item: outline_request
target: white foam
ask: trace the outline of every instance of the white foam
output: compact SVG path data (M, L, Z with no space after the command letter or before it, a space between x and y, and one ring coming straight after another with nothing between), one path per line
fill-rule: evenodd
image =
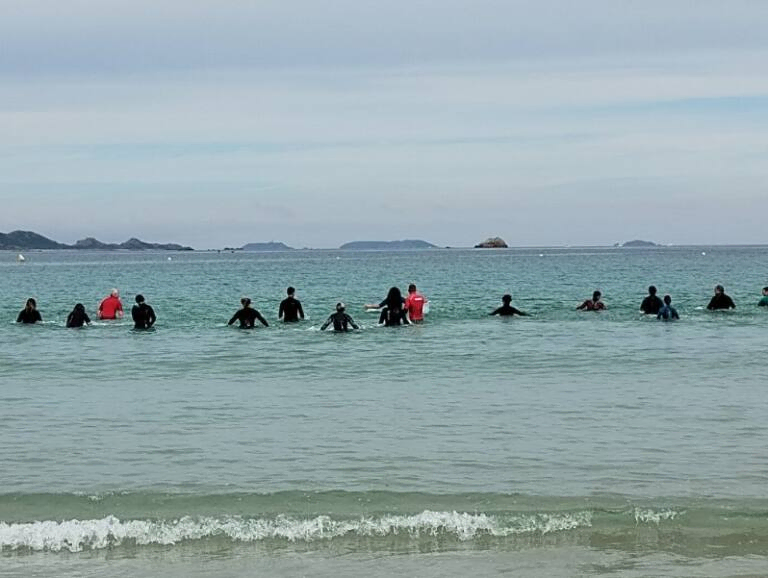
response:
M672 520L683 513L670 509L659 510L647 509L642 509L635 507L633 513L636 524L645 523L653 523L657 525L663 521Z
M308 542L345 537L380 537L403 535L413 537L449 534L464 542L480 535L501 537L533 533L545 534L591 526L591 512L521 515L502 518L481 514L425 511L421 513L407 516L393 515L346 520L335 520L326 515L304 520L283 515L273 519L251 519L239 517L185 517L175 520L132 520L122 521L113 516L93 520L40 521L25 523L0 523L0 550L64 551L77 552L87 549L102 549L130 542L139 545L172 545L183 541L219 537L245 542L273 539Z

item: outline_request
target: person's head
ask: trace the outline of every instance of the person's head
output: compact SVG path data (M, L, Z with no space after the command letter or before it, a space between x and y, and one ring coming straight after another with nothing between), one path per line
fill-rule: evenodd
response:
M408 292L411 293L415 293L417 290L416 285L412 283L408 285Z
M655 296L657 292L657 288L654 286L652 285L648 287L648 291L649 295L654 296Z
M663 301L666 305L670 305L672 301L671 296L669 295L665 295L663 299Z
M724 287L721 285L716 285L714 289L715 294L723 294L724 292Z
M768 287L764 287L762 291L762 293L764 296L768 296Z
M83 313L85 310L84 305L81 303L77 303L74 308L75 311L81 313Z
M600 291L597 290L593 292L592 300L594 301L598 301L600 300L602 295Z
M287 295L292 297L295 293L295 288L291 286L290 285L287 289Z
M119 292L117 288L113 288L111 291L110 295L113 297L119 298Z
M512 297L510 294L506 294L502 296L502 302L507 305L511 303Z
M391 305L397 305L399 306L402 302L402 296L401 292L399 288L394 286L389 289L387 296L386 302Z
M340 302L336 304L336 311L341 313L345 311L345 304L342 302Z
M35 309L36 307L36 300L33 298L28 298L26 302L26 309L31 310Z
M141 304L145 302L145 299L143 295L139 294L135 296L135 299L136 303L140 305Z
M241 304L244 308L249 306L251 303L251 299L247 297L244 297L240 299Z

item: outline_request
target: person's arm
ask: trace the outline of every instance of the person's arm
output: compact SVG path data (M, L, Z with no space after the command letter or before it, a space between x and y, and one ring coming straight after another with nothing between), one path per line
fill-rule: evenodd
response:
M23 321L23 316L24 312L23 310L18 314L17 318L16 323L22 323Z
M258 310L254 310L256 318L265 326L268 327L268 323L264 317L262 316Z
M679 321L679 315L676 309L672 308L671 311L671 315L673 319L678 319Z
M500 307L489 313L489 316L499 315L502 308Z
M587 308L589 300L585 300L582 304L576 307L577 310L582 310Z
M38 311L40 310L35 310L35 314L34 316L35 322L42 322L42 317L40 312Z
M365 304L364 307L366 309L379 309L385 306L386 304L386 300L385 300L378 304Z
M715 308L714 305L714 304L716 297L712 297L707 307L708 310L712 310Z
M345 314L346 319L348 322L353 328L354 329L359 329L359 327L354 321L348 314Z
M284 315L284 300L280 302L278 314L278 319L282 319Z
M521 316L527 316L528 314L513 307L512 310L513 315L515 314Z
M736 307L736 306L732 299L731 299L730 296L727 297L728 301L728 307L731 308L735 309Z
M84 314L84 320L86 324L91 324L91 321L88 315L86 314Z
M240 310L239 310L232 316L233 317L229 320L228 325L231 325L235 323L238 319L240 315Z
M149 317L149 320L148 327L152 327L156 321L156 315L152 307L148 305L147 305Z
M324 324L320 327L320 330L323 331L331 324L333 319L333 315L330 315Z
M124 315L123 307L122 303L118 298L118 304L115 313L117 318L122 318Z
M296 303L298 312L301 319L303 320L305 317L301 304L297 299Z

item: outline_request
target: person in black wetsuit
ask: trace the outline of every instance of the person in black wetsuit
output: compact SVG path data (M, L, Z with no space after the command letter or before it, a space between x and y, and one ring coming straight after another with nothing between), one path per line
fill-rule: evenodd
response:
M134 329L148 329L152 327L157 319L153 308L146 303L143 295L140 294L135 297L136 305L133 306L132 311L132 315L135 325Z
M265 318L256 310L250 306L251 302L250 298L245 297L241 299L242 308L235 313L228 323L229 326L239 320L239 328L254 328L256 319L258 319L265 327L269 326Z
M527 316L527 313L521 311L511 306L511 302L512 298L510 294L505 294L502 298L502 306L493 311L488 315L512 316L514 315Z
M350 324L355 329L359 329L359 326L355 324L354 320L345 311L345 305L342 303L337 303L335 312L331 314L324 324L320 327L321 332L333 323L334 331L341 332L348 332Z
M16 322L26 324L33 324L37 322L42 322L42 318L40 312L36 308L36 302L34 298L29 298L26 302L24 309L18 314Z
M88 316L82 303L77 303L72 312L68 316L66 322L66 328L78 328L91 323L89 316Z
M651 314L656 316L664 305L661 299L657 295L657 288L653 285L648 288L649 295L641 302L640 310L647 315Z
M408 325L410 323L407 317L407 311L404 306L405 301L398 287L391 287L385 299L380 304L369 304L365 305L366 309L374 309L381 308L381 312L379 320L379 324L383 324L387 326L397 326L403 324Z
M287 287L287 298L282 301L279 307L278 318L282 318L283 322L297 322L301 319L304 320L304 313L300 302L294 297L295 289L292 287Z
M736 307L733 301L724 291L724 287L722 285L718 285L714 289L715 293L707 306L707 310L712 310L735 309Z

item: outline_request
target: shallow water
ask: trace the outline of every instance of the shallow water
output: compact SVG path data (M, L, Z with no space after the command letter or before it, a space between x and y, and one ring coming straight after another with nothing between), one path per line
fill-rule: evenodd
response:
M544 249L492 251L229 253L30 253L21 265L11 253L0 255L0 411L0 547L0 573L15 575L301 575L501 575L731 576L768 574L768 457L765 350L768 342L768 312L755 306L768 269L768 248L757 247L647 249ZM159 314L155 332L134 333L128 321L100 322L79 331L63 328L65 316L78 300L91 312L114 285L127 297L141 291ZM424 325L381 329L361 305L382 300L389 286L414 281L431 300L431 310ZM683 320L670 324L642 317L636 312L650 282L672 295ZM243 294L250 296L272 326L247 332L225 326ZM274 321L287 285L294 285L311 319L288 327ZM339 299L364 329L344 336L317 330ZM715 283L722 283L739 306L735 312L704 311ZM12 322L28 296L36 296L45 324L20 327ZM506 291L531 318L501 319L487 317ZM601 313L575 312L574 307L599 287L609 308Z

